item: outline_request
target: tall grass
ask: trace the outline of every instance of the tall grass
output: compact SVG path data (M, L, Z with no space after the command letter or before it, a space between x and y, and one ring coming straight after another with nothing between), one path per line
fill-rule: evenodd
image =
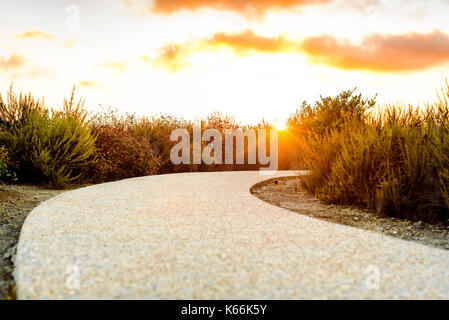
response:
M330 120L326 116L325 121L332 124L325 130L315 126L324 122L320 113L308 114L305 120L297 122L297 130L304 130L298 138L298 148L301 154L301 160L310 171L309 175L303 177L303 185L321 199L330 203L353 204L374 210L383 215L432 222L449 220L448 199L449 181L448 176L449 158L449 120L448 115L449 85L440 92L439 99L433 104L420 108L390 106L376 112L369 112L371 108L366 108L363 114L340 113ZM340 102L341 98L325 101L334 105ZM345 110L346 102L340 107Z

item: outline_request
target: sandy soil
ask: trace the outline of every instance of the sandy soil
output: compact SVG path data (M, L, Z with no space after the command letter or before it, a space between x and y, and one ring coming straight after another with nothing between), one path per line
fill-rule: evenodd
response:
M17 242L19 237L20 231L25 219L30 211L40 203L62 192L61 190L51 190L40 186L24 185L16 185L0 184L0 276L0 299L4 299L11 296L11 290L14 285L14 280L12 276L14 256Z
M449 250L449 226L440 224L436 225L378 216L374 213L369 211L347 206L330 205L322 202L317 199L302 188L298 177L288 177L265 181L254 186L251 190L252 194L269 203L295 212L316 218L332 222L378 232L405 240L414 241L430 246L442 249Z

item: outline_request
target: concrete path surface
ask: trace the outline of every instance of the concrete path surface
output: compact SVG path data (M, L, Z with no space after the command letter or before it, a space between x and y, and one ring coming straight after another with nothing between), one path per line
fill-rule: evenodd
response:
M43 203L33 210L23 226L17 251L15 275L19 299L289 299L440 298L449 299L449 252L358 229L317 220L267 204L249 193L250 186L269 178L257 172L221 172L217 173L191 173L151 176L92 186L64 193ZM288 176L293 172L277 172L276 176Z

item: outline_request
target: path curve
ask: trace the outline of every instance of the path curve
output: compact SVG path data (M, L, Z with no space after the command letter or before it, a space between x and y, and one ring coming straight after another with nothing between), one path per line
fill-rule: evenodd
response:
M271 178L256 172L221 172L217 173L191 173L151 176L92 186L64 193L44 202L32 211L23 226L17 251L15 275L19 299L211 299L392 298L449 298L449 252L363 230L321 221L273 206L251 195L248 189L256 183ZM293 172L277 172L276 176L289 176ZM78 269L80 289L76 290Z

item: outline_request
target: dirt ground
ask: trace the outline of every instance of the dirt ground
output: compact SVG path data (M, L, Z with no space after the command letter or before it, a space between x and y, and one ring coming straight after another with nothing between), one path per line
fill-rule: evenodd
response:
M331 205L323 203L307 192L301 186L299 177L288 177L269 180L256 185L251 189L251 193L261 199L271 204L302 214L312 217L332 222L378 232L405 240L418 242L422 244L446 250L449 250L449 226L440 224L429 224L421 222L415 222L386 217L377 216L375 213L369 211L347 206Z
M14 256L21 228L29 212L40 203L64 191L47 189L39 186L25 185L16 185L0 184L0 299L13 298L13 294L14 280L12 276Z

